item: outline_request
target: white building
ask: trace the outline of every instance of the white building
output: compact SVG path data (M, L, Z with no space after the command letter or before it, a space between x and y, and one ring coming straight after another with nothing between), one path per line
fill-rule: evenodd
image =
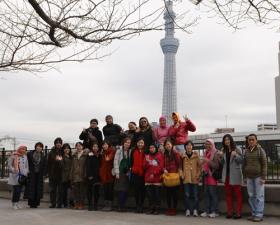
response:
M264 124L259 124L257 127L258 131L264 131L273 130L277 130L277 124L273 124L263 123Z
M275 79L275 85L276 101L276 107L277 123L278 129L280 129L280 42L279 44L278 61L279 70L279 74L278 75Z

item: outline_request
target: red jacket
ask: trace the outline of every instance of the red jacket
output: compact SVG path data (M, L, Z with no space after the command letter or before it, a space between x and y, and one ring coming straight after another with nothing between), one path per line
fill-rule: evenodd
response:
M172 155L170 155L165 152L164 155L164 170L165 168L168 172L169 173L178 173L181 168L182 162L181 164L181 159L179 153L176 151L172 150Z
M136 148L132 153L132 173L137 175L140 176L144 176L144 166L143 168L145 156L144 150L140 151Z
M102 184L110 183L114 182L114 177L112 174L113 164L114 160L115 150L110 148L111 149L108 149L106 153L102 153L101 159L100 172L99 171L100 177Z
M168 131L168 136L169 136L175 139L175 145L179 145L184 144L188 141L188 131L194 132L196 131L196 127L195 126L192 122L191 120L188 120L185 122L180 121L179 124L180 124L178 128L175 127L175 125L170 126L169 130Z
M157 152L156 154L149 154L145 156L144 164L145 178L145 183L154 184L160 184L161 182L161 176L163 172L164 163L163 156L161 152Z

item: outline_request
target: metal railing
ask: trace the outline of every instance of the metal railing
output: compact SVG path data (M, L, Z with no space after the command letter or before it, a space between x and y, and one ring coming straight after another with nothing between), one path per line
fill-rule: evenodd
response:
M267 162L268 166L267 173L267 179L269 183L280 183L280 147L279 145L274 146L275 147L265 149L267 157ZM8 177L9 173L8 168L8 159L10 156L15 151L11 150L6 150L3 148L1 149L0 150L0 172L1 178L3 178ZM199 153L202 157L204 149L203 146L195 146L194 150L199 151ZM50 149L46 146L43 152L47 155L51 149ZM239 148L243 151L245 150L244 146L239 146Z

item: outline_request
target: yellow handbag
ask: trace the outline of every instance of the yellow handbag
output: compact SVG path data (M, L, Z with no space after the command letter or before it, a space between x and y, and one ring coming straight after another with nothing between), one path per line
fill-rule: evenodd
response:
M163 181L163 185L167 187L172 187L179 186L180 184L180 178L179 173L166 173L168 174L164 174L162 175Z

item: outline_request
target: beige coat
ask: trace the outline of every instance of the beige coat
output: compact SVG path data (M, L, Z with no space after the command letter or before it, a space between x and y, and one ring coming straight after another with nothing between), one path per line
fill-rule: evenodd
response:
M181 156L182 158L182 169L180 170L180 174L183 179L183 183L186 184L188 183L193 184L198 184L201 173L201 165L199 155L198 153L194 151L190 159L184 152Z

